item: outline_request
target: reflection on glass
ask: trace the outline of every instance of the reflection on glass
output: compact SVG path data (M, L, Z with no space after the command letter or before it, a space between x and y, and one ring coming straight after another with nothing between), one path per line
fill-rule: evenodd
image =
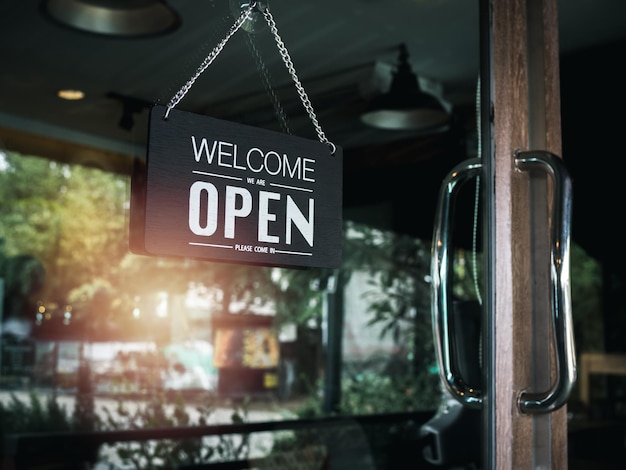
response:
M430 320L428 243L346 221L345 264L336 272L319 269L293 270L136 255L128 251L129 177L7 152L0 165L0 282L2 314L0 394L9 414L49 406L59 411L50 413L45 432L183 427L323 416L323 384L327 377L331 297L341 294L343 305L341 376L337 386L342 388L341 416L434 410L438 396ZM274 455L285 447L302 452L303 434L286 430L287 440L275 435L232 435L228 450L219 458L216 449L225 445L225 436L195 440L195 451L183 456L168 448L177 463ZM99 447L91 460L123 465L128 454L147 465L167 466L159 451L121 442ZM318 431L309 451L318 460L326 456L328 431ZM364 428L348 420L339 427L364 442ZM4 433L41 430L27 427L5 428Z

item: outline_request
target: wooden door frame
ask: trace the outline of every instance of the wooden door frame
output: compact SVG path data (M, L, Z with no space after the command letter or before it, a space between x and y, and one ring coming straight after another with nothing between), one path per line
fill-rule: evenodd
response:
M481 130L486 182L485 232L487 260L487 297L484 366L488 378L484 401L485 469L567 468L567 433L566 410L562 408L551 414L524 415L517 406L519 392L549 385L555 376L550 326L545 313L550 297L550 278L541 260L549 260L549 243L541 234L549 234L548 206L550 187L546 180L516 170L514 160L515 150L545 150L561 156L561 139L557 0L483 0L481 19L481 77L481 97L482 114Z

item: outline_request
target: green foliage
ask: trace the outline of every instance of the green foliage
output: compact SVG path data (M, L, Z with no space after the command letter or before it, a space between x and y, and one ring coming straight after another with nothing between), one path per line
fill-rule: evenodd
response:
M367 301L367 312L371 314L368 325L378 327L381 338L392 337L398 353L389 358L373 358L358 369L342 385L342 411L348 413L374 413L392 411L424 409L437 402L437 377L431 371L435 363L431 316L430 269L430 246L421 240L360 226L348 225L346 242L348 258L347 269L369 272L368 290L362 295Z
M576 351L593 352L604 351L604 334L602 316L602 276L600 264L594 259L588 256L579 245L571 244L571 280L572 314L574 325Z
M291 320L295 314L299 320L308 318L319 311L319 295L310 289L311 271L284 270L279 283L274 280L276 270L271 268L194 260L137 255L129 252L127 225L129 197L129 178L78 165L67 165L36 157L8 153L0 177L0 239L4 240L0 264L8 267L6 259L24 254L39 262L45 275L42 291L37 293L39 299L59 305L72 304L72 322L88 320L89 330L99 332L128 319L137 300L147 298L162 290L172 294L185 293L191 282L219 288L223 314L227 313L231 300L245 305L244 312L255 305L271 302L276 304L278 322ZM34 314L31 303L22 309ZM21 286L28 286L25 282L16 283Z
M305 325L312 319L319 323L321 315L324 290L320 284L330 275L327 270L317 269L298 270L294 269L276 269L272 278L273 280L272 299L275 304L276 312L276 325L292 322L301 325Z
M463 300L475 300L482 301L482 262L480 254L473 250L469 251L465 249L461 248L454 251L453 255L452 284L452 291L455 298Z
M20 433L41 432L56 432L69 431L73 429L73 422L72 418L66 409L59 404L55 395L49 395L44 398L34 391L30 391L27 400L20 399L16 394L11 394L8 402L4 403L0 402L0 435L4 435Z
M0 237L5 238L7 255L12 256L17 254L28 253L41 260L49 260L57 233L55 229L59 221L59 209L58 196L64 186L66 179L61 166L47 160L27 158L8 152L5 157L8 168L0 173Z
M430 258L429 248L423 241L346 222L345 226L344 261L341 268L335 275L342 277L342 281L346 282L358 272L369 274L369 280L362 295L367 302L367 311L370 315L367 326L378 329L381 338L391 337L398 353L390 355L386 354L372 357L362 362L343 365L343 378L341 386L341 402L337 411L340 415L365 414L432 409L437 406L439 398L439 379L433 368L435 363L430 306L430 287L429 280ZM305 418L324 415L323 398L316 392L323 387L319 384L308 393L309 399L295 411L298 416Z
M11 318L24 318L31 315L35 311L37 302L37 296L43 287L45 275L45 270L41 262L31 255L18 255L7 257L3 257L0 251L0 278L4 279L3 314L4 319Z
M175 468L179 466L246 458L249 452L249 437L245 435L220 435L218 436L178 439L164 439L152 441L121 442L111 445L117 460L138 469L151 468ZM116 409L104 408L103 429L115 430L148 429L156 428L167 429L182 427L207 425L214 408L210 404L195 407L195 417L191 415L181 395L176 396L173 401L169 401L162 395L155 395L146 405L136 404L130 406L119 400ZM231 415L232 424L242 423L247 420L247 401L240 407L235 407ZM101 452L101 457L110 463L110 457Z
M253 306L271 302L276 310L276 327L289 321L304 326L312 320L321 325L322 306L330 278L344 285L358 272L367 274L369 281L363 296L367 303L368 325L379 330L381 338L392 338L398 352L393 358L375 359L353 367L343 377L340 411L344 415L434 408L439 398L438 376L432 371L435 363L431 321L430 244L413 238L345 222L342 266L338 269L280 269L183 259L140 256L128 252L126 219L128 200L128 178L75 165L69 166L33 157L7 154L7 168L0 171L0 241L0 276L5 277L5 285L25 288L34 274L46 274L42 296L73 304L73 318L87 318L92 331L104 330L104 326L128 317L137 298L162 290L183 294L191 282L217 288L224 313L233 299L244 303L244 312ZM199 407L193 419L182 402L168 403L160 396L132 411L120 403L116 412L109 411L101 424L94 414L88 388L77 399L78 416L68 417L55 400L43 403L32 394L29 405L14 399L0 407L3 432L76 429L129 429L205 425L212 411L210 407ZM161 442L120 444L115 448L119 459L138 468L200 462L244 455L249 451L247 438L220 437L215 441L200 439ZM586 351L602 349L601 308L601 275L599 265L573 244L572 249L572 297L577 349ZM453 254L454 296L460 299L476 299L481 277L474 254L460 249ZM312 387L310 400L298 412L301 417L322 415L319 387ZM233 412L233 423L245 420L245 413Z
M346 415L357 414L370 414L418 411L429 409L435 409L438 404L438 387L439 379L437 375L426 371L414 377L398 375L388 375L376 373L363 373L344 381L342 393L341 413Z
M44 433L73 432L97 429L106 430L125 430L155 428L172 429L177 427L207 425L213 410L212 406L197 406L193 418L181 395L175 397L173 401L169 402L161 396L155 396L145 404L126 404L120 400L115 410L104 408L104 418L101 420L96 417L91 406L82 407L79 399L74 415L59 404L57 395L43 396L34 391L30 391L26 400L12 393L8 401L0 403L0 438L9 434L28 433ZM220 435L211 437L137 442L121 442L112 445L115 460L138 469L151 468L176 468L177 466L246 458L249 452L249 438L245 435ZM241 406L233 408L231 419L232 424L245 423L248 418L248 402L244 401ZM99 460L102 464L110 464L112 468L116 468L113 464L111 454L101 449ZM92 411L82 415L86 411Z
M124 202L129 200L125 180L115 175L77 165L70 166L45 159L8 153L6 157L7 169L0 172L0 237L6 238L6 252L8 256L27 254L41 261L45 267L46 277L44 297L63 300L69 290L90 280L97 275L112 275L111 269L127 250L125 220L120 216L124 210Z

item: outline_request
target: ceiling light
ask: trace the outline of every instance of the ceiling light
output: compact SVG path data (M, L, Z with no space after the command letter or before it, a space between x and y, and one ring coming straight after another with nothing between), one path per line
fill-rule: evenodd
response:
M361 117L362 122L376 128L394 130L413 130L426 131L437 130L449 122L449 115L439 100L434 96L421 90L417 77L412 71L408 59L408 53L405 45L401 45L397 69L394 73L389 91L372 99L367 110Z
M57 96L62 99L71 101L82 100L85 96L84 92L80 90L74 89L62 89L57 92Z
M54 19L67 26L92 33L116 36L138 36L165 33L178 27L180 23L179 15L161 0L47 0L44 7L45 11Z

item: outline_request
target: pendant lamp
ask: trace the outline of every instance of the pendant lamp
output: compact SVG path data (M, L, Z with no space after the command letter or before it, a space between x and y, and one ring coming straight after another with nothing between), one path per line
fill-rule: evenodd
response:
M400 47L399 60L397 68L393 75L389 90L385 93L377 96L372 99L365 113L360 116L363 123L375 128L393 130L413 130L423 132L439 130L448 123L450 116L438 99L434 96L421 90L417 77L413 72L408 61L408 53L406 47L403 43Z
M44 10L50 17L64 25L87 32L113 36L140 36L160 34L175 30L180 24L180 19L177 13L161 0L47 0L44 4Z

